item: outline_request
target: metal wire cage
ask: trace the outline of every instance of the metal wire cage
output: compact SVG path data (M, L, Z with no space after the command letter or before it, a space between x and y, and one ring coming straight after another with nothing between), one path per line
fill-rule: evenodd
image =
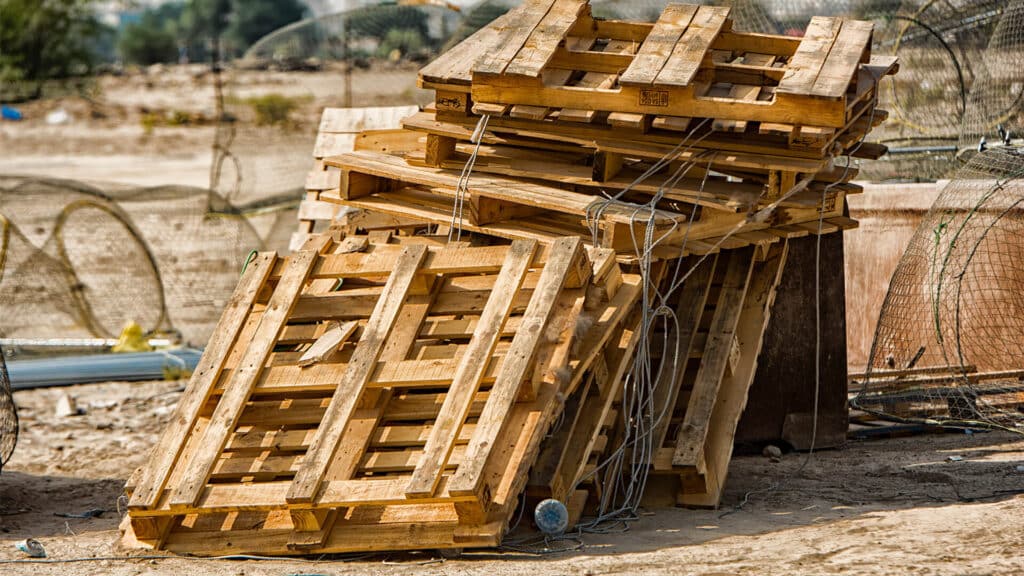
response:
M0 473L9 460L17 442L19 427L17 411L13 400L11 384L7 370L4 352L0 346Z

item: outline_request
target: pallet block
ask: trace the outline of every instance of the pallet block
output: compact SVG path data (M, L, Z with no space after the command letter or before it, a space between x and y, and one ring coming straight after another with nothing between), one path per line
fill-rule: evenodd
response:
M384 233L365 237L317 235L289 258L263 253L250 262L174 415L147 463L128 484L129 512L126 540L155 548L200 555L248 552L279 555L304 553L493 546L501 541L547 430L561 412L564 395L574 390L605 350L639 296L640 278L621 274L611 251L586 251L578 239L567 238L547 246L528 240L481 248L432 238L400 237ZM580 334L576 324L582 313L594 315L590 329Z

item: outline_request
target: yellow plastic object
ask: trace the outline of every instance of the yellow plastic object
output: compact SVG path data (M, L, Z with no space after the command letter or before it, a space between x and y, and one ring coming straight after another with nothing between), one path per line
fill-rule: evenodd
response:
M152 351L153 347L149 345L148 341L141 326L134 322L129 322L122 331L119 337L116 345L112 347L112 352L119 353L142 352Z

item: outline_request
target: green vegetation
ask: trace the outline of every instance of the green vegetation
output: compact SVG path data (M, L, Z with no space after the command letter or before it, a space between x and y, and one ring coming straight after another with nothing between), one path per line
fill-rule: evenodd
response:
M95 17L94 0L0 0L0 99L13 100L38 97L46 80L67 78L86 75L91 71L99 56L97 48L103 40L105 29Z
M276 29L302 19L307 9L300 0L187 0L183 2L169 2L145 12L139 23L126 27L119 43L119 51L125 62L139 64L176 61L181 47L191 61L205 61L210 59L211 51L226 57L240 55L255 41Z
M353 38L367 37L380 39L376 56L383 57L417 55L430 47L430 41L426 13L414 7L388 4L367 6L350 12L347 20L348 34Z
M161 14L163 7L159 9L145 11L139 23L127 25L120 35L118 43L118 51L126 63L146 65L162 62L174 62L178 56L177 24L176 19L167 17ZM177 3L164 6L180 7Z
M290 97L275 93L271 93L260 96L249 98L243 101L250 106L255 114L256 125L265 126L282 126L286 127L292 124L291 114L300 106L305 99L300 97Z

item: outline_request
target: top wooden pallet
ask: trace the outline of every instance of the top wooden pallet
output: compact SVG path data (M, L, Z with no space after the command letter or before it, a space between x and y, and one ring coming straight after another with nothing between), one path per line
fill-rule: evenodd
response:
M872 22L823 17L813 17L803 38L733 31L728 7L670 4L655 24L594 19L586 0L530 0L488 25L421 71L421 86L439 91L469 93L474 103L498 106L528 106L590 110L618 114L639 114L792 124L840 128L847 124L850 105L857 100L860 65L871 63Z

